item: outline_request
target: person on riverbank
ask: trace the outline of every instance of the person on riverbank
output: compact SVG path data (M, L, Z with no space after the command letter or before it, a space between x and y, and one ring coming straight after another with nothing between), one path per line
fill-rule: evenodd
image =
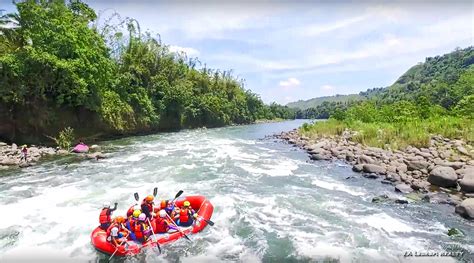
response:
M188 201L184 201L183 206L179 211L177 223L180 226L186 227L192 225L195 217L197 217L197 215L190 205L190 202Z
M23 159L26 163L28 163L27 159L28 155L28 150L27 145L23 145L21 151L20 163Z
M148 219L151 219L157 215L153 212L154 206L154 196L152 195L148 195L148 196L144 198L141 205L141 209L142 213L144 213Z
M116 202L113 209L110 208L110 202L105 202L99 216L99 221L101 229L106 230L107 230L111 223L111 218L112 212L116 210L118 205Z

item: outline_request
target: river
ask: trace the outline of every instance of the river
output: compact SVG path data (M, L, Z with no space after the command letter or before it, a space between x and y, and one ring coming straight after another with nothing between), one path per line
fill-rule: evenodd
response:
M472 223L456 215L452 206L422 203L402 204L375 204L370 201L375 196L383 194L395 195L393 187L365 178L351 171L351 167L341 162L311 161L303 151L275 139L264 136L293 129L301 125L303 120L209 129L201 129L126 138L100 143L110 155L108 159L96 161L76 161L70 157L47 161L40 165L21 170L0 172L0 262L16 262L21 259L39 262L50 262L54 259L63 262L67 259L73 261L105 262L108 257L96 252L90 244L90 233L97 226L100 209L104 201L119 202L119 208L114 214L124 214L129 205L134 203L133 193L138 192L142 196L152 193L153 187L158 187L159 198L170 198L181 189L187 194L201 194L207 196L215 207L212 219L215 223L214 227L209 226L202 232L191 236L192 242L182 239L175 243L163 246L163 255L158 255L151 250L140 256L116 261L135 262L312 262L320 260L327 262L455 262L451 257L405 257L405 253L442 252L458 246L474 252L474 228ZM449 227L457 227L465 233L465 237L455 238L447 236Z

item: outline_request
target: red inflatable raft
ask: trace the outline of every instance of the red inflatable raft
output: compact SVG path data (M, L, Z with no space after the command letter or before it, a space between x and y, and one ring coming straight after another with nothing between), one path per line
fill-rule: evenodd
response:
M91 244L99 251L110 255L114 253L114 256L120 256L135 255L141 252L141 249L147 247L155 247L157 241L160 245L175 241L183 237L182 232L189 236L191 234L197 233L203 230L207 226L207 222L203 219L210 220L214 209L212 203L203 196L197 195L195 196L187 196L178 198L175 202L177 207L183 206L183 201L188 201L191 203L191 207L196 210L198 217L190 227L180 227L181 232L174 230L170 231L167 233L156 233L155 221L151 219L151 224L153 229L156 234L148 239L148 242L142 244L131 240L129 240L121 246L119 246L116 253L116 246L106 240L107 236L106 231L98 227L91 233Z

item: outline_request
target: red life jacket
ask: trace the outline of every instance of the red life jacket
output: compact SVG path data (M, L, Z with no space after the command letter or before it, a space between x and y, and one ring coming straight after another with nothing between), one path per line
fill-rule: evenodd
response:
M168 231L168 221L166 219L159 217L157 217L155 222L156 226L156 233L164 233Z
M181 210L180 208L179 217L180 223L187 223L189 220L189 209L187 208L182 208Z
M140 210L144 211L144 208L142 207L146 206L147 207L149 212L150 212L150 214L155 211L153 209L153 204L151 203L147 203L145 199L142 202L141 207L142 209Z
M142 223L137 220L133 223L133 224L132 228L135 235L137 239L140 239L144 237L143 231L145 230Z
M100 214L99 219L99 223L101 224L110 223L111 221L111 217L109 212L109 208L103 208Z

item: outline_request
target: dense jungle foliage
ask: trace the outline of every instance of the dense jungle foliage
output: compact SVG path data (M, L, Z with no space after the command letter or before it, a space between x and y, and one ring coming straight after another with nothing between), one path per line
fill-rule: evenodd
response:
M18 13L2 15L0 22L0 140L35 142L45 140L48 135L56 135L64 128L70 126L81 135L88 136L95 133L120 134L197 127L214 127L226 125L251 123L258 119L294 118L294 111L277 104L265 105L256 93L245 89L244 80L238 79L229 71L209 69L196 58L189 58L183 53L175 53L149 32L142 32L137 21L130 18L123 19L117 14L100 24L96 12L87 5L79 1L24 1L16 4ZM111 23L113 17L120 22Z

